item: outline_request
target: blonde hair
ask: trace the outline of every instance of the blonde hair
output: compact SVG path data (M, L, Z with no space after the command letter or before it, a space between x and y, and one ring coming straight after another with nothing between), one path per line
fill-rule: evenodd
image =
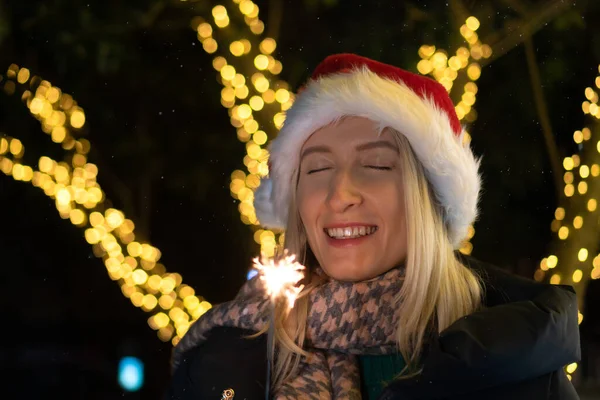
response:
M481 306L482 287L478 277L457 259L443 220L443 209L436 201L421 164L417 159L404 135L392 129L387 128L393 135L399 148L404 188L409 188L404 193L405 197L407 240L406 275L396 302L399 320L396 333L397 346L406 363L401 378L420 373L420 357L429 333L433 330L440 332L460 318L477 310ZM308 355L302 348L305 337L309 307L308 294L323 282L316 280L317 275L313 273L316 263L308 245L305 231L299 214L295 189L291 199L284 248L298 256L299 261L307 267L304 287L289 315L283 305L276 308L275 329L275 345L277 352L273 373L274 388L278 388L297 373L300 357ZM299 167L294 173L294 189L298 185ZM379 127L380 134L386 127Z

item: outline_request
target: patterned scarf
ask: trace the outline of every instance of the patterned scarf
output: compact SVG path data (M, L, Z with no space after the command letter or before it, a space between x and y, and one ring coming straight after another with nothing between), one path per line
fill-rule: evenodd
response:
M274 395L274 399L360 399L360 376L357 355L366 354L390 354L396 351L395 338L397 322L394 301L400 290L404 277L404 268L397 267L369 281L350 283L330 279L312 290L309 296L309 308L304 349L309 353L307 357L302 356L298 372L295 377L287 381ZM261 280L255 277L244 285L234 300L216 305L195 322L174 350L173 359L174 369L179 365L182 355L206 339L206 335L214 326L233 327L257 331L265 327L268 321L270 305ZM323 270L317 270L318 274L323 275Z

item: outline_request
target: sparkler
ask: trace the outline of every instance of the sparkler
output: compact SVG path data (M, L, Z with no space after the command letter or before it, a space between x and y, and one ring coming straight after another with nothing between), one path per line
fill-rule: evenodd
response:
M271 367L274 355L275 313L276 302L281 299L287 303L287 312L291 310L298 295L305 285L298 286L298 282L305 276L302 271L306 268L295 260L295 255L287 255L287 250L282 258L277 260L264 258L260 262L258 258L254 258L254 268L258 271L260 279L264 282L266 291L271 298L270 307L270 317L267 341L267 369L265 399L269 400L269 396L271 383Z

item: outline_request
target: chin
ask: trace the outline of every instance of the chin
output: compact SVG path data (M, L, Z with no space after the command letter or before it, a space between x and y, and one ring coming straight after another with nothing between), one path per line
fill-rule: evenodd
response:
M331 268L323 268L326 274L332 278L339 281L352 282L358 282L371 279L377 276L377 274L365 272L363 268L357 267L349 268L346 266L340 266L342 265Z

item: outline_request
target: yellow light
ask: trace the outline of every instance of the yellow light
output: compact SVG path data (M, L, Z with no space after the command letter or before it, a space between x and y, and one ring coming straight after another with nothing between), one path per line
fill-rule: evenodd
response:
M170 320L168 316L164 313L163 312L159 312L154 316L154 320L156 325L158 328L162 328L167 326Z
M114 229L121 225L124 221L124 215L122 212L115 209L108 209L105 213L105 215L106 221L109 226Z
M573 169L574 165L573 159L570 157L565 157L563 161L563 166L565 170L569 171Z
M578 144L583 142L583 133L580 131L578 130L574 132L573 136L574 142Z
M238 73L237 72L231 81L233 87L238 88L244 85L245 83L245 78L242 74Z
M269 81L263 76L259 77L258 77L254 83L254 85L257 91L261 93L266 92L269 88ZM267 99L264 100L267 101Z
M436 47L432 45L423 45L419 48L418 52L420 57L423 58L427 58L431 57L434 53L436 49Z
M277 60L275 62L269 65L269 70L273 75L277 75L280 74L283 68L283 66L281 62Z
M570 171L566 171L564 175L564 181L566 184L570 184L573 183L574 177L573 173Z
M0 138L0 155L4 154L8 151L9 145L8 141L4 138Z
M481 74L481 69L480 65L476 63L471 63L467 69L467 73L468 77L472 80L478 80Z
M240 119L244 120L248 118L252 115L252 110L250 106L246 104L241 104L237 109L237 113Z
M244 53L244 46L242 42L238 41L235 41L231 43L229 48L231 53L235 56L239 57L243 55Z
M252 1L248 0L242 0L240 3L239 8L242 13L242 14L247 15L251 14L256 6Z
M577 368L577 363L571 363L573 364L569 364L566 369L569 374L573 374Z
M591 273L591 278L594 279L600 279L600 268L597 267L593 269Z
M220 72L221 75L223 79L230 81L231 80L235 77L236 73L236 71L234 67L230 65L227 65L223 66Z
M82 225L85 221L85 215L82 210L76 209L70 211L70 219L73 225Z
M274 39L270 38L266 38L260 43L259 48L262 53L267 55L273 53L273 52L276 48L276 42Z
M547 259L547 265L549 269L555 268L558 262L558 258L554 255L550 255Z
M567 197L569 197L573 196L575 190L573 185L571 184L567 184L564 189L564 192Z
M155 296L151 294L146 294L143 299L142 303L144 308L148 311L149 311L155 308L158 302Z
M248 143L247 150L248 155L253 159L257 159L260 156L261 152L261 147L254 143Z
M558 234L558 235L561 240L565 240L568 237L569 233L569 228L565 226L563 226L559 229Z
M257 121L253 119L248 119L244 124L244 128L249 134L253 134L257 131L259 126Z
M597 202L596 199L592 199L594 198L590 199L589 199L587 203L587 207L588 211L592 212L596 210L597 206Z
M591 168L591 175L594 177L598 177L600 174L600 166L597 164L593 164Z
M148 274L142 269L135 269L132 273L132 278L133 282L137 285L143 285L148 279Z
M264 105L264 101L261 97L257 96L252 96L249 101L249 104L252 109L256 111L259 111L263 109Z
M286 117L284 113L277 113L273 118L274 123L277 129L279 129L282 127Z
M581 323L583 320L583 315L579 310L578 313L578 324L582 324Z
M264 70L268 68L269 60L267 56L263 54L262 54L255 56L254 63L255 67L260 70Z
M587 178L589 175L590 171L588 166L586 165L581 165L579 169L580 176L583 178Z
M583 218L580 216L576 216L573 221L573 225L575 229L579 229L582 227L583 223Z
M591 131L588 127L582 129L583 139L586 141L590 139L591 137Z
M586 182L584 181L580 181L578 185L578 191L580 194L584 194L587 192L588 186Z
M142 253L142 247L140 243L136 242L132 242L127 245L127 252L133 257L139 257Z
M417 65L417 69L421 74L426 75L430 73L433 69L433 65L432 65L431 61L427 60L420 60Z
M85 234L86 241L90 244L95 244L99 242L101 238L100 233L98 230L91 228L90 229L86 229Z
M141 307L143 303L144 296L143 294L139 292L134 292L130 297L130 299L133 305L137 307Z
M276 92L275 97L277 102L282 103L283 103L287 102L290 98L290 92L285 89L278 89Z
M221 92L221 98L227 101L234 101L235 99L235 91L233 88L229 87L224 87Z
M167 295L162 295L159 299L159 304L163 309L167 310L172 308L174 303L174 300L171 296Z
M261 21L257 19L256 19L251 22L250 27L251 31L256 35L259 35L263 33L264 29L264 23Z
M561 278L560 274L555 274L551 277L550 282L550 283L556 285L560 284L561 280Z
M261 145L265 144L268 138L267 139L267 135L264 131L260 130L253 134L253 140L256 144Z
M203 23L198 26L197 31L199 36L204 39L209 38L212 34L212 26L207 23Z
M60 143L64 141L66 137L67 133L65 128L62 126L57 126L52 130L51 137L52 141L56 143Z
M475 31L479 28L480 24L480 23L476 17L472 16L471 16L467 18L466 23L467 26L470 30Z
M578 269L574 271L572 278L573 282L576 283L580 282L582 278L583 274L581 270L579 269Z
M214 58L213 63L213 68L218 71L220 71L223 67L223 66L227 65L227 62L225 58L220 56L218 56Z
M594 90L591 87L587 87L584 92L585 93L585 97L592 102L596 102L594 100L595 98L597 102L597 95Z
M85 114L80 110L75 110L71 115L70 119L70 123L72 127L78 129L82 127L84 125L85 121Z
M61 94L59 89L55 87L52 87L48 89L46 93L46 97L50 103L56 103L60 98L60 96Z
M223 19L227 17L227 11L225 7L221 5L216 5L218 6L213 7L212 12L213 17L218 20L219 19Z
M581 248L578 253L578 260L581 262L583 262L587 260L588 254L588 250L585 248Z
M211 54L217 51L218 47L217 41L212 38L207 38L202 42L203 48L207 53Z
M18 83L22 84L26 83L30 76L30 71L26 68L21 68L18 73L17 78Z
M247 54L251 51L252 47L250 41L246 39L243 39L239 42L241 42L244 48L243 54Z
M242 86L236 87L235 90L235 97L239 98L240 99L246 99L249 94L249 90L247 86L243 85Z
M9 148L10 154L11 152L14 156L19 157L22 155L23 150L23 146L20 140L13 138L10 142Z

